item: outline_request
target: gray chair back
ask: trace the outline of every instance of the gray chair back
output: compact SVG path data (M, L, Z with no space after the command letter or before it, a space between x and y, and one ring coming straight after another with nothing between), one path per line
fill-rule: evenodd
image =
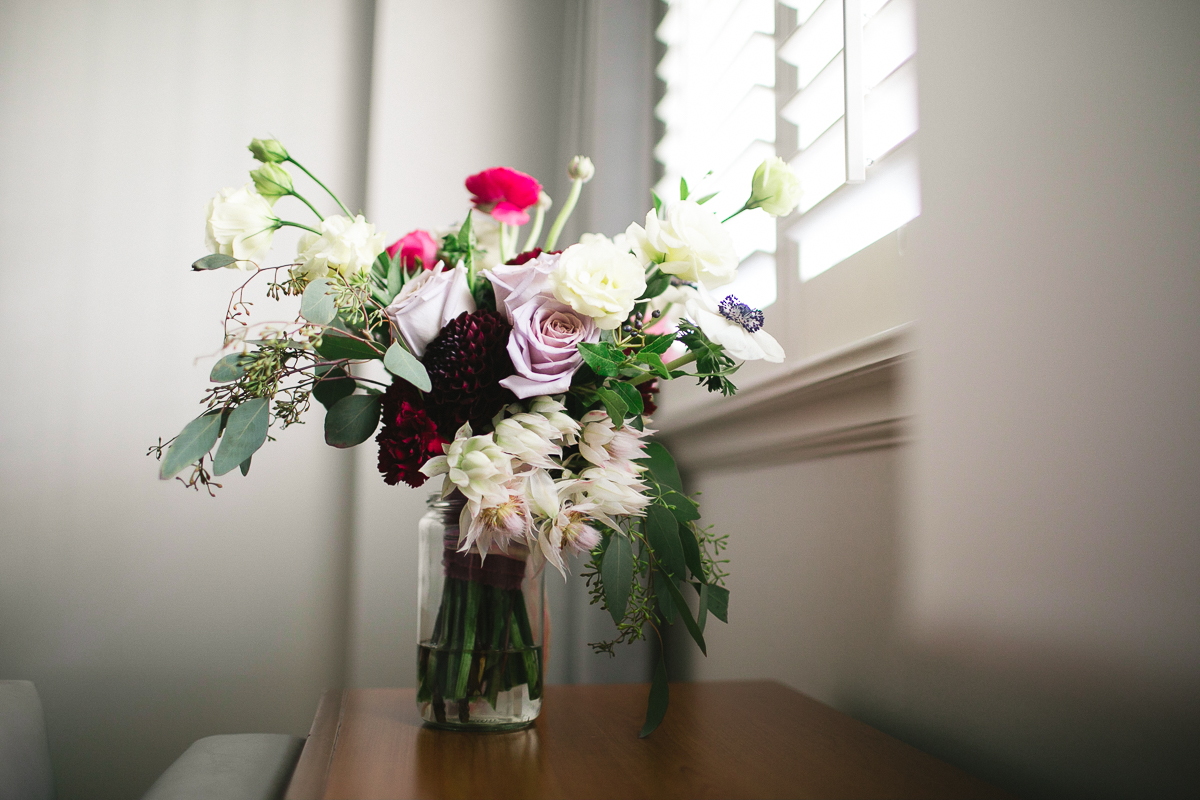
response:
M34 684L28 681L0 681L0 800L54 800L54 788L42 705Z

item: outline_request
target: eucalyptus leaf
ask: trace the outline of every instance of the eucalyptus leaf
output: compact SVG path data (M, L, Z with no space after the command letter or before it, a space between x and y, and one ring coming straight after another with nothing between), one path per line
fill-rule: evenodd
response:
M163 459L160 469L160 477L165 480L173 477L187 466L196 462L211 450L220 433L222 416L219 411L205 413L188 423L172 443Z
M639 734L639 738L646 738L657 728L665 716L669 703L669 687L666 666L663 658L660 653L655 670L647 704L647 712L644 724Z
M643 412L644 408L643 398L636 387L624 381L615 381L610 383L611 388L622 400L625 404L626 408L625 417L639 415Z
M675 491L669 491L664 496L664 503L673 510L672 512L681 526L688 522L698 520L700 516L698 504L693 500Z
M326 370L312 388L312 394L327 410L343 398L355 393L356 383L342 367L337 367Z
M228 255L218 253L214 253L203 257L199 259L192 264L192 269L196 271L202 271L216 269L226 267L235 263L238 259Z
M727 612L729 593L727 588L714 584L707 584L707 590L706 607L710 612L724 623L728 623ZM696 590L703 595L704 591L700 584L695 584Z
M304 290L301 301L301 315L310 322L317 325L327 325L337 316L336 297L336 290L329 279L323 277L312 280Z
M326 332L321 338L316 347L317 352L325 358L329 360L352 359L356 360L371 359L379 359L383 357L383 350L376 350L371 344L346 336Z
M597 388L597 394L604 406L615 428L622 428L628 408L622 397L610 390L603 388Z
M685 599L673 580L665 580L665 585L686 627L703 654L707 655L703 634L686 603Z
M269 400L265 398L254 398L239 405L230 412L221 441L213 461L213 473L218 476L223 475L236 468L261 447L267 437L269 417Z
M645 449L645 457L639 460L646 462L656 482L663 486L671 488L678 492L682 493L683 487L674 459L663 445L657 442L650 442Z
M703 581L705 576L703 569L699 545L698 541L690 526L680 524L677 529L683 552L685 562L689 570L695 579Z
M383 305L389 305L400 291L404 282L404 275L401 260L401 252L398 247L396 254L389 261L386 278L387 302Z
M615 623L620 623L625 615L634 577L634 559L631 544L628 537L619 532L612 535L601 564L601 577L604 585L605 603Z
M223 357L215 363L210 373L210 381L218 383L232 382L245 374L245 370L240 364L245 354L237 353L232 353Z
M673 580L661 572L655 571L653 575L653 583L657 605L663 620L671 626L675 623L678 613L673 599L666 585Z
M356 395L345 397L332 406L326 414L324 426L326 443L334 447L347 448L355 446L367 440L375 431L378 425L381 411L381 397L376 395Z
M703 633L706 627L707 615L708 610L707 606L710 588L709 584L705 583L701 587L699 596L697 622L699 629Z
M238 466L240 470L242 475L247 476L250 469L252 457L249 457Z
M431 388L431 382L427 372L422 363L398 342L394 341L387 350L384 359L384 367L394 375L405 380L423 392L429 392Z
M660 566L667 572L679 579L684 577L685 560L676 519L669 510L660 505L652 505L646 509L646 516L644 520L644 529L649 543Z

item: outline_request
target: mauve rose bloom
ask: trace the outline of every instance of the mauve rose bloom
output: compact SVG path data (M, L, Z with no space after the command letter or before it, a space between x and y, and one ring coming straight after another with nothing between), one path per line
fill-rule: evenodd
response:
M565 392L570 386L573 375L584 361L576 346L581 342L596 343L599 339L599 330L591 318L577 313L568 306L547 295L535 295L513 311L513 326L507 346L516 374L501 380L500 384L521 399Z
M398 251L401 257L400 261L404 269L411 270L416 267L418 257L425 270L432 270L436 264L438 248L437 244L431 235L426 231L418 229L407 234L386 249L389 258L394 258Z
M508 263L500 265L485 273L494 290L497 308L509 322L513 324L515 310L529 301L532 297L543 294L549 296L551 292L548 282L548 276L557 266L560 253L543 253L519 264Z
M537 204L541 188L539 182L530 175L505 167L495 167L467 177L465 186L472 194L472 201L478 209L488 213L499 222L511 225L524 225L529 221L528 208Z
M464 312L475 312L476 306L467 281L466 268L461 265L447 272L444 263L439 262L433 270L423 272L407 282L385 312L412 353L418 357L423 356L428 343L434 339L448 322Z

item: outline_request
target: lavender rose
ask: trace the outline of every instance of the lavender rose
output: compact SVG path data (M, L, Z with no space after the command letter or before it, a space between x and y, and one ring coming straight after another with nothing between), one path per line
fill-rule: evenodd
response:
M418 357L423 356L427 344L435 338L447 323L464 312L475 312L476 306L467 281L466 269L461 264L452 270L446 270L440 261L434 269L425 271L407 282L385 312L412 353Z
M509 322L513 323L515 310L525 304L536 295L550 295L549 276L556 268L560 257L559 253L541 253L536 257L517 264L502 264L485 273L494 290L497 308Z
M576 346L581 342L596 343L599 339L599 330L591 318L577 313L568 306L547 295L534 295L512 312L512 327L507 346L516 374L501 380L500 384L521 399L565 392L583 360Z

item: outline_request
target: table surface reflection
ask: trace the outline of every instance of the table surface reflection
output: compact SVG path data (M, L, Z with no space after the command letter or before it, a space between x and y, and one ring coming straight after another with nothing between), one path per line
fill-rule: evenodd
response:
M337 798L549 798L956 797L1005 797L1009 796L955 768L797 692L772 682L672 683L670 709L660 728L646 740L637 737L644 715L649 685L548 686L541 715L533 727L509 733L463 733L424 728L416 709L414 689L330 690L322 697L314 723L286 795L286 800L333 800Z

